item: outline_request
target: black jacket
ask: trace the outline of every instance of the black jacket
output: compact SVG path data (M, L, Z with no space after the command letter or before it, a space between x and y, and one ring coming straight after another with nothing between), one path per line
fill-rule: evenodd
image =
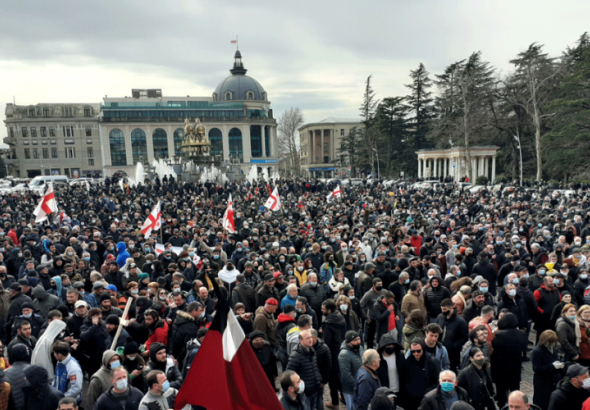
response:
M380 366L377 370L377 374L379 378L381 385L386 387L390 386L388 365L384 358L383 353L386 346L393 344L395 348L396 366L398 374L398 378L400 378L400 386L402 382L400 375L401 371L403 368L405 360L403 349L391 335L387 334L380 338L379 342L379 346L377 350L381 358Z
M496 269L493 264L489 262L488 258L480 258L478 263L473 266L472 274L480 275L489 282L489 293L495 296L496 295L497 273Z
M518 321L516 317L510 313L506 313L498 323L498 328L492 341L493 353L491 357L492 378L495 383L499 380L503 380L508 385L518 384L521 379L521 366L523 354L526 350L528 345L528 339L524 331L517 329Z
M168 353L175 357L180 362L186 352L186 343L191 339L196 337L199 326L191 315L183 311L177 311L176 317L172 326L171 338L169 336Z
M580 347L576 345L576 336L575 327L579 326L573 322L568 318L562 316L557 320L556 325L556 331L559 341L561 345L561 349L565 354L565 361L570 361L576 356L580 354Z
M305 394L308 396L315 394L320 389L321 379L315 350L313 347L309 349L304 348L300 343L292 352L288 360L287 370L295 371L305 383Z
M418 409L419 410L446 410L446 408L442 394L443 394L442 390L439 385L436 389L429 392L425 395ZM458 396L458 400L466 402L471 403L470 397L466 390L458 386L454 388ZM474 409L479 410L478 407Z
M429 281L431 285L433 279L437 279L439 283L438 287L434 288L430 286L424 293L424 301L428 314L429 318L436 318L441 312L441 304L442 300L451 298L451 294L449 290L443 286L443 282L441 278L437 276L433 277Z
M317 317L321 317L321 304L326 298L324 287L318 284L316 287L312 287L309 283L305 283L307 284L302 285L300 291L300 296L306 297L308 301L308 305L314 310L317 315Z
M439 374L441 370L440 365L436 359L430 353L424 352L419 362L413 356L405 360L403 367L400 373L400 378L401 390L410 397L415 398L419 398L424 396L428 392L435 389L438 385Z
M590 392L585 389L580 389L573 386L570 379L564 378L558 383L557 388L551 394L548 410L580 409L581 409L584 402L586 400L590 397Z
M461 371L458 377L458 385L467 391L471 399L471 404L475 410L483 410L487 404L489 408L493 408L492 404L494 397L495 391L491 376L490 370L487 363L479 370L472 364L471 364Z
M527 312L526 307L522 298L518 293L515 296L512 300L509 295L504 292L501 299L498 304L498 312L505 308L515 315L518 321L518 326L520 329L524 329L528 327Z
M318 367L320 372L321 380L322 384L327 384L329 380L332 367L332 354L327 346L322 339L318 338L315 346L314 344L314 348L316 352Z
M533 350L531 358L534 375L533 381L534 389L533 403L539 406L543 409L547 409L550 399L551 394L556 388L557 384L563 377L564 373L564 369L556 369L553 365L554 361L559 361L559 357L556 351L552 352L545 346L538 346Z
M292 400L287 394L283 393L282 398L281 396L280 402L283 407L284 410L306 410L307 406L305 405L304 404L301 395L297 395L297 396L296 400Z
M166 375L167 380L170 382L170 386L176 389L180 389L182 385L183 380L182 375L178 367L174 362L172 358L168 357L166 358L166 362L162 363L155 360L155 355L150 350L150 359L143 373L147 376L148 373L153 370L159 370L163 371Z
M377 341L381 339L382 336L388 333L389 320L391 314L395 315L399 314L399 309L398 305L394 302L394 307L391 313L383 303L385 296L379 296L375 301L372 307L370 315L371 319L376 321L377 331Z
M94 410L107 410L118 409L120 408L120 404L118 400L113 394L113 386L108 391L102 394L97 401L94 407ZM129 385L127 392L128 394L125 407L125 410L137 410L141 401L143 397L143 393L138 389Z
M469 332L468 325L464 319L454 310L452 317L448 318L442 314L438 315L436 322L442 327L444 334L444 340L440 340L444 345L448 352L450 360L453 354L459 354L463 346L468 340L468 334Z
M346 322L340 311L335 311L327 316L323 324L323 340L325 344L329 349L331 353L331 370L337 372L338 372L338 357L342 343L345 339L345 335L347 331Z

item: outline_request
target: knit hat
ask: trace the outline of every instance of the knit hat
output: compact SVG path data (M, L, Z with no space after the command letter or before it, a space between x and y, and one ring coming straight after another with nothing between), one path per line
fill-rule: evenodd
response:
M112 314L108 316L106 320L106 324L116 325L118 326L120 322L119 319L120 318L116 315Z
M149 352L151 361L155 363L156 361L157 363L156 357L157 353L162 350L166 350L166 346L163 344L156 342L151 345L150 348Z
M132 339L129 338L125 344L124 347L124 355L128 355L137 354L139 353L139 347L137 343Z
M270 305L277 305L278 307L278 301L274 298L268 298L265 303L265 304Z
M99 300L102 305L102 302L106 300L110 300L111 298L111 297L108 293L105 293L101 294L101 295L99 299Z
M141 273L139 276L139 280L140 282L145 279L149 279L149 274L147 273Z
M20 308L21 310L26 308L27 309L32 309L34 312L34 307L32 303L28 302L26 302L22 304Z
M359 337L359 333L355 331L351 330L349 331L347 331L345 335L345 341L347 344L352 342L352 341L358 337Z

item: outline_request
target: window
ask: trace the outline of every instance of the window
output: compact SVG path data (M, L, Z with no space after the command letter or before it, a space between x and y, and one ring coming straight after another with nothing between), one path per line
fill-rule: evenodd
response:
M262 94L262 99L265 101L267 101L267 94L268 93L264 92Z
M270 157L271 155L271 149L270 132L270 128L269 126L265 126L265 153L266 157Z
M109 140L111 155L111 164L121 166L127 165L126 153L125 140L124 135L122 131L118 129L112 129L109 134Z
M86 117L90 117L91 115L90 108L84 108L84 116Z
M87 157L89 158L93 158L93 149L92 147L88 147L87 150Z
M56 137L56 131L55 127L49 127L49 136L52 137Z
M49 109L47 108L43 108L43 117L49 117Z
M147 163L147 157L148 159L147 150L147 144L146 135L144 131L139 128L135 128L131 133L131 139L133 159L133 163L135 164L138 162Z
M223 155L223 148L222 133L220 129L216 128L213 128L209 130L208 136L211 143L211 153L210 151L211 156L219 155Z
M246 94L246 99L249 100L254 100L254 92L252 91L248 91Z
M38 150L37 148L33 148L33 159L39 159L38 154Z
M240 160L240 162L243 161L242 133L240 129L236 128L232 128L229 132L228 137L229 141L230 155L232 158L236 158Z
M10 137L13 138L14 138L15 134L14 136L14 128L12 127L8 128L10 129Z
M75 148L73 147L69 147L65 148L65 158L70 158L68 159L74 158L76 157L75 152Z
M94 159L88 159L88 165L90 166L94 166Z
M30 159L30 150L29 148L25 148L24 151L24 155L25 159Z
M345 131L346 130L342 129L340 131L340 136L345 136Z
M226 91L225 96L225 100L233 100L233 93L230 91Z
M252 157L262 157L262 133L260 125L251 125L250 128L251 153Z
M181 148L184 137L184 129L180 128L179 128L174 131L173 137L174 143L174 155L178 158L181 154Z
M30 127L30 131L31 137L35 138L37 137L36 128L37 127Z
M35 110L34 108L30 108L29 111L29 116L31 117L35 116Z
M49 157L49 152L48 148L43 148L42 151L43 159L48 159Z
M66 137L73 137L74 135L74 127L72 126L63 126L63 136Z
M40 133L41 137L47 137L47 128L45 127L40 127Z
M92 136L92 130L91 126L86 126L85 129L85 135L88 137Z
M162 128L158 128L153 131L152 140L153 138L153 148L154 158L158 159L161 158L168 158L168 150L167 133Z
M58 159L58 152L57 148L51 148L51 154L52 158L56 159L57 157Z
M28 137L28 129L25 127L24 126L21 130L22 134L23 139L24 138Z

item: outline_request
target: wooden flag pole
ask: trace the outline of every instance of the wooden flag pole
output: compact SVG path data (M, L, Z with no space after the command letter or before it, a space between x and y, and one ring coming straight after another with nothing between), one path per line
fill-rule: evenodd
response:
M123 327L128 325L128 321L125 318L127 317L131 304L133 298L134 297L130 296L127 301L127 303L121 319L120 317L120 322L116 333L111 346L109 349L114 350L119 337Z

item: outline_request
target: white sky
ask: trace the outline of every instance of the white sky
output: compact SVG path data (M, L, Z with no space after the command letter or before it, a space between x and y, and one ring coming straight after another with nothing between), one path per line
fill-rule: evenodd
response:
M47 1L0 1L0 104L4 107L15 98L17 104L81 102L100 102L103 96L120 97L130 95L131 88L161 88L166 96L210 96L218 83L230 74L235 48L230 42L237 34L247 73L259 81L268 93L277 119L286 108L298 107L303 111L305 122L316 122L328 117L358 117L365 78L372 73L374 88L378 98L407 94L408 74L422 61L433 77L451 63L465 58L475 51L481 50L484 58L504 74L511 70L508 60L534 42L542 43L550 55L558 57L567 46L573 46L582 33L590 30L590 2L561 0L477 1L391 1L264 1L248 2L233 0L209 2L193 0L157 1L102 0L98 2L57 0ZM0 138L7 134L3 126Z

